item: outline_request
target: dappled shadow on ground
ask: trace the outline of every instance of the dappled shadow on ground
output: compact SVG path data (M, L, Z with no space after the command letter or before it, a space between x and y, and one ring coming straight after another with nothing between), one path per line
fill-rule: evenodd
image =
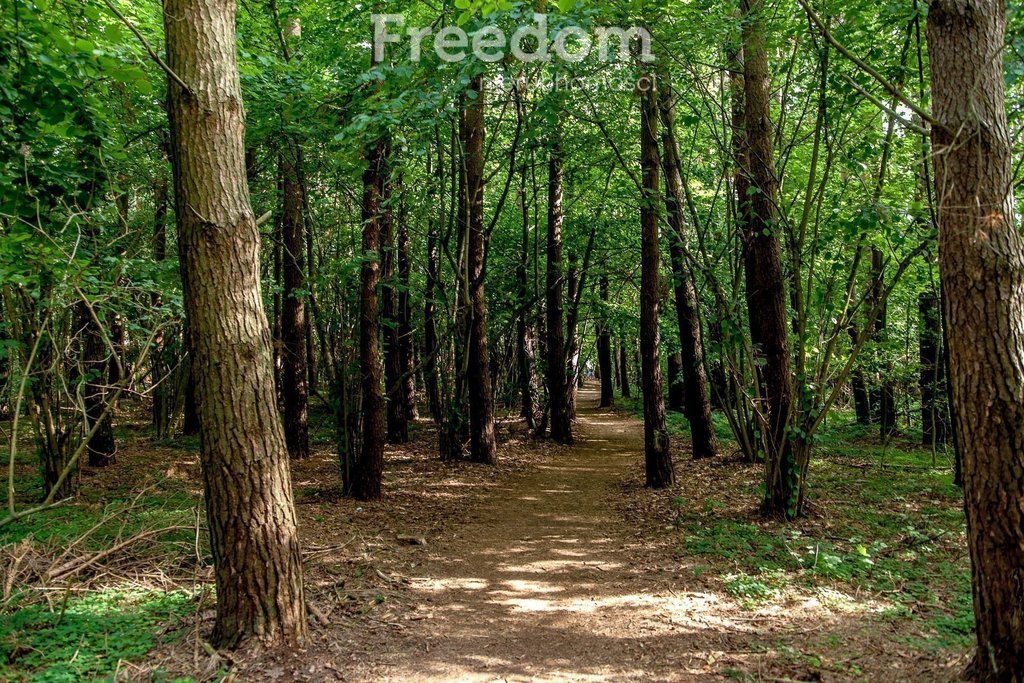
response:
M882 618L885 604L872 596L785 590L770 605L744 608L724 591L720 577L701 577L693 557L682 556L666 534L661 512L641 523L631 524L630 505L649 512L653 495L634 484L641 467L642 425L627 416L592 408L594 395L581 396L580 443L553 454L455 507L455 521L436 530L426 546L407 548L390 567L401 574L404 588L393 603L324 629L309 658L345 675L346 680L486 681L499 680L722 680L723 676L773 680L874 679L956 680L962 662L957 653L935 655L907 646L903 627ZM689 462L678 462L680 477L686 477Z

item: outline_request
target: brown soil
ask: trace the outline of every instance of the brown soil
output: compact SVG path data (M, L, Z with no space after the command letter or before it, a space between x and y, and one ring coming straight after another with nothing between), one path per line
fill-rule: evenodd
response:
M596 393L582 392L575 447L557 448L505 438L503 470L444 466L429 456L399 462L413 471L393 470L387 501L358 508L350 501L331 501L337 530L321 523L305 531L328 540L307 567L312 601L323 622L307 652L259 656L237 664L242 678L260 680L432 681L825 680L956 680L964 661L958 653L928 653L898 645L908 626L879 620L880 605L869 596L829 598L792 590L759 609L744 608L724 592L721 575L729 570L694 571L695 558L683 556L671 527L672 495L700 495L699 487L710 485L721 498L743 483L743 506L756 472L733 462L695 463L676 451L682 482L677 492L652 492L642 488L642 422L619 412L596 409ZM329 542L350 535L339 562ZM304 519L310 518L309 497L299 508ZM351 517L337 516L338 504L353 510ZM736 513L749 520L751 509Z

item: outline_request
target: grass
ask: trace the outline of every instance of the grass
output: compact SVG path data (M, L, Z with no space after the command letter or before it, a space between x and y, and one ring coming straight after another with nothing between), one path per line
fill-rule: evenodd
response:
M823 601L842 596L870 598L888 606L872 619L905 620L916 625L914 636L903 636L908 646L928 650L969 648L973 642L974 623L961 491L953 485L949 453L921 446L920 433L910 430L882 444L876 427L856 426L852 415L836 410L821 429L808 474L811 517L789 524L760 520L752 512L760 493L759 476L732 477L703 500L674 499L680 554L699 560L694 574L719 580L727 593L746 609L757 609L779 598L787 588L816 595ZM668 413L668 429L674 437L687 440L689 431L684 415ZM724 451L735 445L726 421L716 413L715 428ZM640 402L626 399L622 404L635 413L643 414ZM738 465L725 473L749 471ZM722 502L726 494L741 502Z

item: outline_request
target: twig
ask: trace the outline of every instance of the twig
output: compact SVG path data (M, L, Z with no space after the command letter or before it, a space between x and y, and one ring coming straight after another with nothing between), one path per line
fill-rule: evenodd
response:
M163 60L154 50L138 29L108 0L102 0L106 6L117 18L121 20L138 39L142 44L152 59L165 71L167 75L183 89L187 93L191 92L187 85Z

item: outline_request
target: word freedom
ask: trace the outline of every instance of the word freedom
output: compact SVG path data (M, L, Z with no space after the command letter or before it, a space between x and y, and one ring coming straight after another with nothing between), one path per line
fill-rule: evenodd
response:
M655 58L651 52L651 34L644 28L635 26L628 29L617 27L597 27L593 36L579 26L565 26L552 37L548 33L547 14L534 14L534 24L518 26L509 40L501 27L493 25L484 26L470 35L460 27L453 25L442 28L432 40L433 50L441 61L453 63L466 59L468 48L479 61L496 62L504 59L509 50L514 57L522 62L551 61L552 53L559 59L569 62L581 62L590 54L596 40L599 59L604 62L629 60L631 55L631 40L639 41L638 58L644 62L653 62ZM404 14L371 14L374 30L373 50L375 62L384 62L385 44L401 42L402 34L389 32L389 24L401 29L405 24ZM423 43L434 35L433 27L410 27L405 31L410 40L409 61L419 62L423 51ZM610 50L613 38L618 44L614 55ZM529 42L534 49L524 49L524 41L531 38Z

